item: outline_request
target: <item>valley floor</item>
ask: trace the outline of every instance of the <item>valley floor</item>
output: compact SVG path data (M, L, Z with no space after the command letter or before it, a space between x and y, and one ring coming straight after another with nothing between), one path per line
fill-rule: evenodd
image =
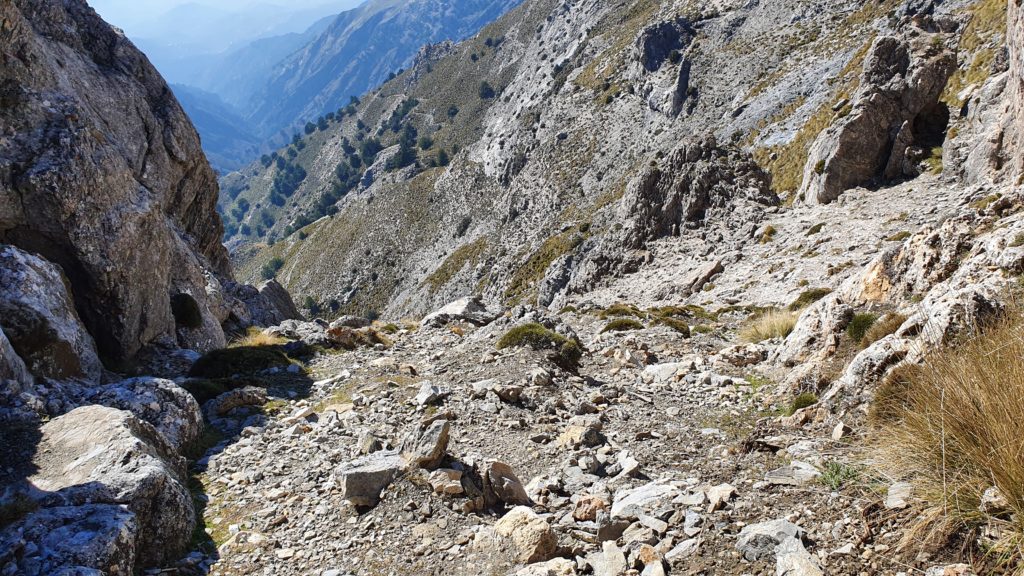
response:
M773 399L773 383L746 365L759 362L763 346L723 348L744 312L722 314L708 332L686 339L665 326L620 333L599 333L606 322L595 313L565 313L564 317L589 350L577 375L557 369L544 355L525 348L495 351L495 341L510 324L502 319L482 329L467 325L399 332L392 347L317 357L309 366L316 383L300 394L284 386L267 408L237 410L217 423L241 434L215 447L195 471L206 501L202 522L218 546L216 554L191 556L209 574L505 574L512 566L480 534L502 516L500 510L465 512L467 497L434 494L426 471L414 471L395 480L372 510L356 509L342 497L334 470L379 440L386 447L423 421L449 418L452 432L443 468L458 468L494 458L511 466L534 501L533 508L558 536L558 555L590 564L597 574L623 574L627 563L646 574L770 574L776 571L775 543L737 545L746 526L785 519L806 532L792 557L799 567L811 554L826 574L895 574L909 570L896 559L900 514L881 505L887 485L862 473L857 464L858 423L837 432L817 421L814 408L787 419ZM423 404L415 397L426 380L441 388L441 399ZM645 567L644 553L665 559L664 572ZM613 511L588 519L579 511L589 505ZM621 513L620 504L632 495L640 510ZM786 574L821 574L809 567ZM555 569L524 574L563 574Z

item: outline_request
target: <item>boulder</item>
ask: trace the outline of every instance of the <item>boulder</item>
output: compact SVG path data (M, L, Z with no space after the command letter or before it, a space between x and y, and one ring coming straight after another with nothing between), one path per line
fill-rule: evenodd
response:
M0 329L0 403L10 406L22 402L22 394L33 395L34 379L23 361L14 350L2 329Z
M268 396L264 388L251 386L240 388L228 391L203 404L203 412L209 420L213 421L228 414L234 409L245 406L264 406L268 401Z
M60 574L88 575L97 574L134 574L136 565L136 544L140 530L135 514L121 506L109 504L88 504L80 506L58 507L43 509L4 529L0 534L0 566L6 574L17 574L25 576L44 576Z
M126 411L94 405L75 409L42 425L40 439L31 461L33 472L7 492L7 496L32 498L42 510L25 518L24 526L37 526L32 519L37 514L50 514L68 527L69 533L79 533L81 541L75 545L86 551L93 547L92 537L98 538L94 545L106 551L111 543L126 539L130 544L115 554L119 562L129 562L133 556L137 567L148 567L176 560L190 541L195 519L191 496L186 487L185 462L153 427ZM108 527L97 531L89 530L92 512L102 513L96 519L108 519L96 525ZM111 512L114 508L127 511L131 519ZM52 527L44 515L39 522ZM115 538L110 535L115 532L125 532ZM88 567L102 569L98 564Z
M226 284L226 290L231 296L242 304L234 313L240 324L244 327L253 325L267 327L279 325L288 320L304 320L288 291L275 280L269 280L257 287L243 284L231 283Z
M92 403L127 410L140 419L147 422L160 432L175 451L180 453L184 448L194 443L202 433L203 419L199 405L193 396L172 381L157 378L139 377L100 387L87 400Z
M190 342L224 343L224 335L206 298L206 273L229 278L231 268L216 207L218 196L217 177L204 156L197 133L169 87L149 61L124 34L104 22L85 0L15 0L0 4L0 21L6 22L0 53L20 55L0 66L0 85L8 86L0 112L0 207L0 234L6 243L34 252L63 268L74 288L75 305L103 357L117 364L129 360L145 345L162 339L177 342L183 332ZM87 373L92 364L82 362L82 366L58 366ZM22 356L30 366L37 361ZM172 302L179 294L182 305Z
M81 379L97 382L103 372L93 339L82 324L68 290L67 281L58 266L12 246L0 245L0 325L14 349L33 375L56 380Z
M556 534L548 523L537 515L531 508L520 506L514 508L504 515L493 527L493 535L497 536L499 549L507 547L515 561L526 564L545 561L551 559L556 551L558 542ZM491 539L484 537L479 540L483 542Z
M611 518L629 519L636 518L642 515L650 515L659 508L668 504L679 494L678 489L672 486L655 482L631 489L620 490L616 494L611 507Z
M859 88L852 100L852 110L820 134L811 146L799 194L806 202L821 204L833 202L846 190L882 177L917 176L913 149L929 148L941 143L949 118L949 111L939 98L956 66L956 55L944 47L941 35L921 33L919 37L902 38L882 36L875 39L865 59Z
M845 328L853 317L853 310L840 295L833 293L812 304L802 312L792 331L774 352L771 361L789 366L814 359L820 359L831 355L838 347L840 338Z
M802 528L788 521L779 519L745 526L740 532L736 547L746 560L753 562L774 556L779 545L788 540L802 540L805 534Z
M587 556L586 561L591 567L595 576L619 576L626 573L629 566L623 551L613 540L603 541L601 550Z
M485 462L481 476L484 480L485 490L485 497L489 503L499 502L512 506L524 506L532 504L524 486L510 465L494 460Z
M343 497L356 506L369 507L374 506L379 502L381 493L400 473L406 469L406 462L398 451L379 451L356 459L341 466L335 471L335 476L340 485Z
M445 457L449 440L450 424L448 420L441 419L430 423L422 432L417 431L407 436L400 449L401 455L409 467L431 469L436 468Z
M515 572L513 576L574 576L577 574L576 563L570 560L563 558L555 558L545 562L537 563L526 566Z
M344 327L355 329L363 328L371 326L372 322L366 318L348 315L343 315L330 323L330 329Z
M465 322L479 326L488 324L496 319L501 315L500 311L490 310L480 297L467 297L455 301L430 314L423 318L421 325L425 327L442 327L454 322Z

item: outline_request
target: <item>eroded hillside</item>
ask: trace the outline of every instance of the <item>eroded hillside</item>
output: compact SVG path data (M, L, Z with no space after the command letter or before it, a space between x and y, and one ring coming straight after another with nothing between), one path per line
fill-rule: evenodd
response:
M223 213L227 215L230 243L243 276L255 280L273 258L278 277L302 301L309 297L321 310L419 314L458 296L475 293L506 302L563 302L567 295L591 290L606 278L642 266L646 244L664 236L717 236L732 246L755 233L767 208L800 201L819 173L854 173L849 159L881 153L892 145L886 136L873 145L879 150L842 150L841 159L807 159L817 136L829 126L851 141L859 139L850 117L899 126L905 119L922 125L912 158L869 162L839 188L905 179L926 171L959 177L975 164L966 159L981 112L965 102L979 99L981 83L1005 66L1003 4L992 0L921 6L896 2L795 2L692 4L684 2L570 3L529 2L463 44L426 49L413 68L272 157L224 180ZM617 228L646 201L657 208L663 191L642 188L651 171L703 172L711 156L728 156L733 164L748 154L772 179L741 200L751 207L730 224L704 214L711 206L693 205L673 222L623 239ZM890 37L909 65L894 80L873 78L864 65L877 38ZM883 92L899 99L911 78L920 94L908 108L856 110L857 104ZM688 168L676 150L713 133L709 157ZM704 193L693 204L714 204L718 195ZM792 287L769 301L778 304L795 293Z

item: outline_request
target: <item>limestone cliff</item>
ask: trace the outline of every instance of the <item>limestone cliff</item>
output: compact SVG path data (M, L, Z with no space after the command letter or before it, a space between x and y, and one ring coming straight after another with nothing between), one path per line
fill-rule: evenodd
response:
M147 344L155 342L205 349L225 344L221 320L211 309L223 307L206 295L209 288L232 272L221 241L222 224L214 209L218 191L215 175L202 153L199 138L170 90L148 60L118 31L106 24L83 0L13 0L0 5L0 241L33 252L59 265L70 282L76 307L104 358L113 365L126 361ZM171 301L179 302L177 321Z

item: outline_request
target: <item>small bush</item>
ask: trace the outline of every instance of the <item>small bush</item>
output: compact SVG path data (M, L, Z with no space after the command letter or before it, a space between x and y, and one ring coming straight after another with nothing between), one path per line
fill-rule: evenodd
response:
M618 303L610 306L599 313L599 317L603 319L626 316L643 317L643 313L639 309L632 305Z
M891 334L895 333L906 320L906 316L896 313L890 313L885 315L868 328L863 337L859 343L862 348L866 348L872 344Z
M690 326L685 322L669 316L663 316L657 318L655 321L656 324L666 326L676 331L685 338L689 338L691 335Z
M857 480L859 476L859 472L856 468L831 459L825 465L820 478L821 483L836 492L846 485Z
M755 343L774 338L784 338L790 334L795 326L798 316L795 312L789 311L769 310L756 317L740 332L740 339L749 343Z
M887 238L886 240L896 242L903 241L911 237L912 234L908 231L901 231Z
M273 348L263 347L240 346L211 351L199 359L192 367L188 375L195 378L226 378L240 374L255 374L271 368L285 368L291 364L290 359L281 351Z
M772 225L768 225L764 230L761 237L758 241L762 244L767 244L773 240L777 233L777 229Z
M808 231L806 235L811 236L820 233L824 227L826 223L819 223L812 226Z
M275 257L263 266L261 270L261 277L265 280L270 280L276 277L277 273L285 265L285 261L279 257Z
M816 162L814 169L816 174L820 175L824 173L826 165L825 159L821 159Z
M785 413L787 416L791 416L800 410L810 407L818 403L818 398L816 394L808 392L797 395L786 408Z
M611 321L602 329L601 333L612 332L623 332L643 329L644 325L639 321L629 318L618 318Z
M895 369L879 389L871 415L873 452L884 473L914 483L916 495L926 506L904 544L941 545L957 532L967 535L966 542L974 540L967 532L987 525L996 529L985 533L996 535L982 544L990 554L1011 559L1017 565L1007 573L1020 574L1021 562L1019 543L1024 536L1024 460L1021 456L1021 440L1024 434L1024 330L1020 308L1014 308L1004 318L968 340L959 340L956 345L929 354L922 365ZM982 511L979 507L983 493L994 486L1006 501L1006 512Z
M814 288L803 291L787 308L791 311L797 311L807 307L832 293L832 290L828 288Z
M495 347L499 350L514 347L528 346L535 350L548 350L555 351L562 366L570 369L577 367L583 353L581 345L574 339L570 339L549 329L538 323L528 323L514 327L499 339Z
M692 333L704 334L708 334L714 331L713 327L706 325L696 325L691 328Z
M868 331L875 323L878 319L877 314L867 313L856 313L846 328L846 333L853 343L861 343L864 339Z

